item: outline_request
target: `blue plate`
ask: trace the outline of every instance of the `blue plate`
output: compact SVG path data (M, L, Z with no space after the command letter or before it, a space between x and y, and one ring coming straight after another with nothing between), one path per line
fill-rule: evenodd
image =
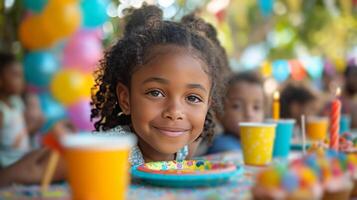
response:
M176 169L167 169L167 171L162 169L158 170L150 170L144 171L140 168L143 168L143 165L139 166L135 166L131 168L131 174L134 179L139 179L148 184L159 186L181 188L190 187L194 187L215 186L223 184L227 182L234 176L241 175L244 171L242 166L237 166L232 170L219 170L211 169L207 168L193 173L183 173L181 174L179 169L177 169L177 173L173 173ZM203 161L206 162L212 162L210 161Z

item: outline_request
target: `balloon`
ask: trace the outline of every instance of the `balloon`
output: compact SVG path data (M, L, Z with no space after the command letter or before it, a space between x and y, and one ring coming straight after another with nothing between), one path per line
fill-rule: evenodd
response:
M36 52L32 52L26 55L24 59L24 66L25 78L28 82L29 83L35 86L41 87L45 87L49 85L54 74L58 71L59 67L58 62L54 55L48 52L42 51L38 51Z
M24 0L24 4L26 8L34 12L39 13L41 12L46 5L48 1L49 0Z
M97 32L90 31L86 31L82 30L73 36L68 42L64 48L63 55L63 62L65 66L77 69L86 72L93 72L98 62L102 56L102 45L100 40L98 40Z
M282 82L286 80L289 77L290 73L288 62L285 60L277 60L272 63L272 72L273 76L278 82Z
M76 102L83 97L89 97L90 91L91 86L92 88L91 82L89 77L87 77L91 75L83 75L80 71L72 69L64 69L56 74L53 79L52 84L51 82L50 89L52 94L56 100L65 105L70 105Z
M68 36L74 33L79 27L81 23L81 13L78 4L74 1L51 0L48 5L44 10L42 15L44 27L48 30L51 35L56 38L63 38Z
M292 78L295 80L299 80L297 81L304 79L306 76L306 72L304 68L303 67L302 63L298 60L293 60L289 61L289 64Z
M107 2L104 0L84 0L86 1L81 1L81 7L83 18L83 23L84 27L89 28L97 27L103 24L107 21L108 17L106 11Z
M42 17L34 15L29 17L28 17L23 20L20 25L19 32L19 37L22 44L27 48L31 50L33 50L46 49L51 47L56 43L57 39L53 37L44 29Z
M70 106L69 105L68 111L69 117L71 122L81 131L90 131L94 130L94 128L93 124L90 120L91 109L90 105L90 101L87 99L83 99L78 102Z
M273 10L274 0L259 0L259 4L261 12L263 16L270 16Z
M57 102L52 98L50 94L46 93L42 93L44 94L40 94L39 97L41 109L46 119L45 125L42 127L41 131L44 132L48 132L49 129L58 121L66 118L67 117L67 113L65 109Z

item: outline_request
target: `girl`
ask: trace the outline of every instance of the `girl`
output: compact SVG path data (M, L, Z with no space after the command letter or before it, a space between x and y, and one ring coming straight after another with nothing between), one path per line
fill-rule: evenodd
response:
M95 119L95 127L97 131L109 131L110 133L122 135L129 134L135 134L138 138L138 145L133 148L130 160L131 164L135 165L150 161L185 159L192 149L190 147L194 141L201 137L212 133L212 116L209 109L218 106L219 93L219 75L221 70L218 65L213 43L204 36L181 24L162 20L162 11L155 6L146 6L133 12L129 19L122 39L118 41L106 55L104 60L101 64L96 81L97 92L93 97L92 119Z
M219 77L221 70L218 64L214 46L209 39L184 25L180 23L162 20L162 11L154 6L145 6L142 8L134 11L128 18L123 37L106 53L97 74L95 87L96 91L92 97L92 110L91 117L95 122L96 134L111 134L120 135L135 134L138 139L138 145L133 148L129 160L132 165L137 165L147 161L176 160L187 158L193 150L192 145L198 138L212 135L213 126L211 109L218 109L221 89ZM64 178L65 172L61 161L56 173L56 179ZM39 166L37 157L43 155L39 151L36 157L26 158ZM32 182L40 181L42 177L32 177ZM19 183L22 179L16 179ZM27 166L32 165L27 162Z

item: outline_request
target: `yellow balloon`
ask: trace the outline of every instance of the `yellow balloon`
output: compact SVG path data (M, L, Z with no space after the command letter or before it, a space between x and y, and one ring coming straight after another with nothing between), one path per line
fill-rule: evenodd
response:
M84 74L77 70L69 69L64 69L56 74L53 79L50 86L50 90L54 98L61 103L67 106L72 104L76 102L80 99L84 97L90 97L90 89L92 82L88 76Z
M56 38L64 38L74 33L79 27L81 23L81 13L79 5L76 1L70 0L63 1L61 0L49 0L48 4L43 12L42 17L43 17L44 27Z
M43 22L41 17L36 15L34 15L23 20L20 25L19 32L19 37L22 44L27 48L31 50L45 49L51 47L56 43L57 39L48 34L45 30L43 26Z
M85 87L86 86L84 91L82 92L84 92L83 96L88 97L90 97L92 92L91 91L95 83L94 78L92 74L87 74L85 78L86 78L86 83Z

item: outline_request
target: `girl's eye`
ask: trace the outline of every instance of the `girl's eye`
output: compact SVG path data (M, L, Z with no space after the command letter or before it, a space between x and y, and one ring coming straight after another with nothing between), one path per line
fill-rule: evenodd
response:
M261 110L261 106L257 105L256 105L253 107L255 111L257 111Z
M153 97L164 97L163 93L161 91L157 90L153 90L146 93L147 94Z
M196 96L192 95L191 95L187 97L187 99L189 102L196 103L202 102L204 101L200 98Z
M241 107L242 106L238 103L234 103L233 105L232 103L232 108L236 110L239 110Z

